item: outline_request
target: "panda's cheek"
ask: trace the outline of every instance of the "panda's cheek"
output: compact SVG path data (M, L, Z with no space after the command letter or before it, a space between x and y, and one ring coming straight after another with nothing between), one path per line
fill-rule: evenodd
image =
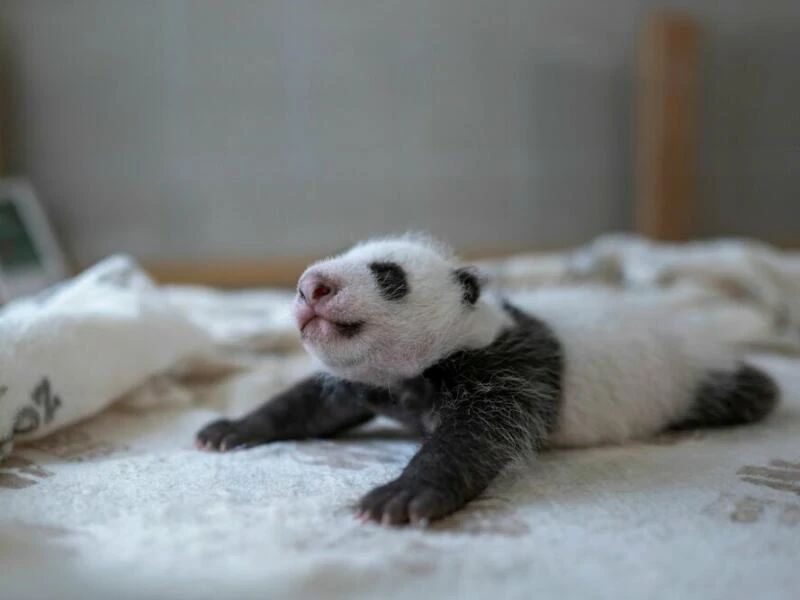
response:
M386 347L392 347L396 346L401 348L416 336L416 329L420 325L414 321L413 315L405 315L399 312L394 314L386 316L381 323L379 328L376 328L375 336L381 338L382 345Z

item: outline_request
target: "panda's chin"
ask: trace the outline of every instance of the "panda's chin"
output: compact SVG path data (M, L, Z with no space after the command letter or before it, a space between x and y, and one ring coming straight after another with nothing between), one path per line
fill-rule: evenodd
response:
M345 343L332 347L326 347L305 345L309 352L322 369L332 375L339 378L371 385L382 386L391 385L421 375L427 366L421 362L407 360L403 361L388 359L368 343L349 344Z
M396 379L392 376L387 376L386 369L381 365L376 363L374 355L369 344L364 344L361 340L354 342L343 340L337 343L324 344L310 344L306 339L305 346L309 353L320 368L333 376L347 380L376 385L381 385L389 379Z
M334 376L343 379L354 381L360 381L364 383L371 383L369 373L370 369L368 361L363 357L357 357L350 355L338 355L334 352L327 352L316 349L309 348L309 351L320 369Z
M369 360L369 345L357 335L353 335L354 331L358 333L363 328L363 324L339 324L326 321L318 323L311 323L302 331L302 338L303 344L310 355L314 358L327 370L337 375L343 375L344 371L358 368Z

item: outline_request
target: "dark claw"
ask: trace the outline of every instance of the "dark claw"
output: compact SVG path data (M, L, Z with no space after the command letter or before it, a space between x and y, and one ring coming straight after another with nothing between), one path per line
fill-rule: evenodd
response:
M425 522L441 518L462 507L465 503L428 485L404 481L399 479L377 488L369 493L360 501L357 512L358 517L363 521L372 521L386 525L395 525Z
M267 441L254 434L240 422L223 419L211 423L198 432L195 443L198 449L224 452L238 448L247 447Z

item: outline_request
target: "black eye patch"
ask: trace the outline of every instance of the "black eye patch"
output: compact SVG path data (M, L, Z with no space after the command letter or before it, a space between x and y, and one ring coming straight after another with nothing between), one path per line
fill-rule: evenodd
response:
M481 289L481 283L477 274L471 268L460 268L454 271L454 276L456 280L462 288L463 292L462 299L465 304L474 305L480 297Z
M401 266L393 262L373 262L369 266L378 285L380 292L384 299L391 301L397 301L401 300L407 296L410 290L405 271Z

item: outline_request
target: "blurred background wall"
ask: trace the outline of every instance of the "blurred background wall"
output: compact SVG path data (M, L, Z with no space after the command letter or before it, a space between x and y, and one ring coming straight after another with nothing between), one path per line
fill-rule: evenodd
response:
M642 16L666 3L640 0L91 0L1 0L0 38L7 53L10 96L10 168L30 177L71 253L84 263L121 249L147 260L193 260L318 254L371 234L424 227L464 248L554 248L580 243L597 233L631 227L635 53ZM703 63L698 235L741 234L800 244L800 2L796 0L687 0L667 3L697 16L706 33Z

